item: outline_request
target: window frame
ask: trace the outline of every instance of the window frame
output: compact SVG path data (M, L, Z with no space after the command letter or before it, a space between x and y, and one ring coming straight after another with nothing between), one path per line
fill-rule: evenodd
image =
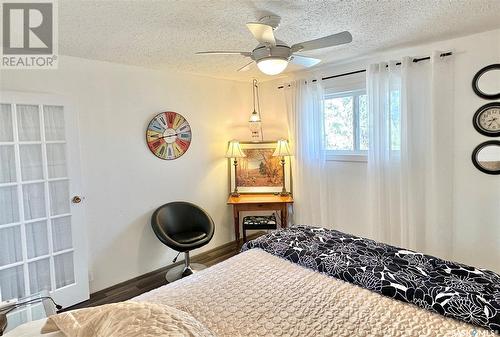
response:
M360 137L359 120L359 97L367 94L366 92L366 88L360 88L358 89L338 91L333 89L326 90L323 99L323 105L325 100L349 96L353 96L353 131L354 145L353 143L354 150L326 150L326 160L329 161L361 162L368 162L368 150L359 150ZM325 131L325 139L326 137L326 129ZM323 119L323 126L324 124L324 117Z

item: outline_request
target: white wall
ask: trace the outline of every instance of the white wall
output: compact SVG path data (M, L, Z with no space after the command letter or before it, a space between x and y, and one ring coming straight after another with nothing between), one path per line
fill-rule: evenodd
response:
M142 68L61 56L58 70L1 71L0 89L30 92L43 92L66 96L78 108L84 192L89 253L89 268L92 276L91 291L96 291L156 269L171 263L175 253L159 242L150 228L150 215L159 205L176 200L192 201L209 211L216 224L215 236L210 244L199 250L195 254L234 239L231 208L226 205L228 190L228 173L227 160L224 156L228 140L234 138L245 139L250 137L247 122L251 107L251 81L244 83L150 70ZM145 143L145 130L150 119L159 111L174 110L185 116L191 125L193 133L191 146L186 154L174 161L160 160L151 153ZM269 137L276 138L273 116L267 114L269 130L265 130Z
M324 66L312 71L296 74L292 77L311 76L322 77L366 68L367 64L391 60L398 60L405 56L421 57L430 55L433 50L453 51L455 63L455 78L451 79L455 85L455 118L452 122L455 128L455 145L453 149L455 161L454 170L454 219L453 232L449 234L453 242L453 258L457 261L490 269L500 272L500 176L485 175L475 168L470 160L472 149L481 142L491 139L476 132L472 125L472 116L479 107L489 102L475 95L471 87L472 78L477 71L488 64L500 63L500 30L483 33L425 45L389 51L348 62ZM368 193L367 162L344 162L332 161L327 164L331 173L330 192L334 197L334 227L347 232L370 237L371 233L369 225L367 202ZM285 108L281 91L276 88L286 80L265 83L268 91L265 96L274 103L265 102L275 109L274 115L285 117ZM326 87L333 81L340 81L334 79L323 82Z

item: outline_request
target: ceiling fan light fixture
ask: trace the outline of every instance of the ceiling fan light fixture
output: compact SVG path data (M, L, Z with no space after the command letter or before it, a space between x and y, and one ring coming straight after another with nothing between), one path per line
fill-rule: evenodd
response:
M268 58L262 59L257 61L257 65L260 71L268 75L276 75L284 71L286 68L288 64L288 60L284 58L270 57Z
M341 45L352 42L352 35L347 31L345 31L306 41L294 44L290 46L285 42L280 40L275 37L274 32L280 23L281 17L274 15L266 15L257 22L250 22L246 24L249 31L258 42L258 44L251 52L243 51L211 51L197 52L198 55L241 55L249 58L254 61L249 63L238 69L238 71L247 71L256 63L261 72L268 75L275 75L279 74L285 70L289 63L295 64L305 68L309 68L319 63L321 60L303 55L297 55L296 52L301 51L308 51Z

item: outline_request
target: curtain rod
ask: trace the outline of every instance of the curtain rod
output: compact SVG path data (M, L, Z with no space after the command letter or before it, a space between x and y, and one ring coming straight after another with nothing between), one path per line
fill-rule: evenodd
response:
M339 74L321 78L321 80L326 80L334 78L352 75L354 74L366 72L366 69L362 69L364 70L360 70ZM430 60L431 56L426 57L413 59L412 61L415 63L426 60ZM440 57L445 57L453 55L453 53L451 52L445 52L447 53L442 53L441 52ZM284 84L276 88L280 89L284 88ZM397 65L401 65L401 61L395 64ZM316 82L317 80L315 79L311 82Z

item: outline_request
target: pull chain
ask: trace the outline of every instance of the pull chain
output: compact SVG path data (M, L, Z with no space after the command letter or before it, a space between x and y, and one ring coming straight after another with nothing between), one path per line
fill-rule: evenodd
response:
M261 141L264 141L263 131L262 124L262 119L260 105L259 89L257 84L257 80L255 78L254 81L254 87L256 92L257 100L257 106L259 118L261 121L260 125L260 129ZM255 109L255 100L254 102L254 111Z

